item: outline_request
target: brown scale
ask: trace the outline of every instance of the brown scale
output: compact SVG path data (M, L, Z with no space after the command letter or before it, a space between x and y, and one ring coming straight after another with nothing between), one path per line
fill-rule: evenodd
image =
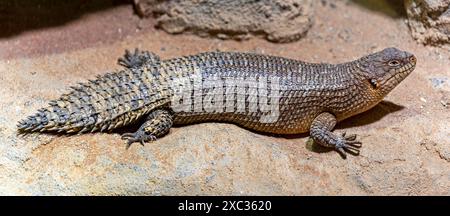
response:
M50 102L48 107L41 109L35 114L19 122L18 127L21 132L47 131L72 132L86 132L110 130L130 124L144 118L145 121L135 133L127 133L122 136L129 143L151 141L166 134L174 124L189 124L214 121L233 123L255 131L277 134L294 134L308 132L318 144L334 148L344 156L346 152L357 153L361 143L356 140L356 135L337 135L331 132L339 121L367 110L374 106L415 69L416 58L411 54L394 48L388 48L353 61L340 64L314 64L280 57L248 53L212 52L161 61L154 53L136 51L132 53L128 52L119 60L119 64L125 67L122 71L107 74L73 88L72 92L63 95L58 99ZM279 91L279 98L271 98L278 101L279 116L272 117L271 122L262 122L261 117L270 113L258 109L260 100L272 91ZM209 101L210 111L203 106L198 110L173 111L171 104L174 94L182 94L191 99L191 108L205 101ZM199 85L193 90L183 82L176 83L184 79L191 84L207 80L220 84L231 79L245 88L224 85L219 92L215 85ZM263 79L269 81L264 91L247 81ZM272 89L271 81L274 77L280 89ZM245 103L244 112L236 111ZM233 99L225 102L225 98Z

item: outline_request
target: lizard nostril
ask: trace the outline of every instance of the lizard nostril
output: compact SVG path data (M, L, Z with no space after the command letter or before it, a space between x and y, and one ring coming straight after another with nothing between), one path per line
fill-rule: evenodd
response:
M409 59L411 60L409 61L416 63L417 60L415 56L411 56Z

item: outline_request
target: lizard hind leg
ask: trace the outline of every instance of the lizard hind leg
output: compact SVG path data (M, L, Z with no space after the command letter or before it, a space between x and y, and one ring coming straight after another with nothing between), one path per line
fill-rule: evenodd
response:
M357 155L361 146L361 142L356 140L356 135L354 134L347 135L345 132L340 135L335 134L331 132L337 122L335 117L332 113L325 112L318 115L312 122L310 130L310 134L314 141L321 146L334 148L337 151L346 159L346 152Z
M142 145L148 141L155 141L157 137L160 137L168 133L173 124L173 114L171 114L169 110L162 109L158 109L151 112L148 116L145 121L136 132L132 133L126 133L122 135L122 139L127 140L127 150L130 146L130 145L136 142L140 142Z
M146 51L142 51L136 48L132 54L129 50L125 50L125 52L124 56L118 59L118 64L126 68L132 69L134 68L138 68L142 66L147 63L156 63L160 61L160 57L152 52Z

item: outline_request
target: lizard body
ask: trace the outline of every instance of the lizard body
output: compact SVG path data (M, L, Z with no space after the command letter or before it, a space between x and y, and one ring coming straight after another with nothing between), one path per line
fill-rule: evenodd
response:
M350 62L339 64L329 64L311 63L280 57L256 54L231 52L211 52L171 59L162 60L153 53L136 51L132 53L126 52L125 56L118 61L125 69L101 76L75 87L72 91L49 103L48 107L40 109L37 113L19 122L18 127L21 132L40 132L51 131L73 133L108 131L130 124L144 118L147 119L135 133L127 133L122 136L129 143L151 141L168 133L172 125L177 125L216 121L233 123L255 131L277 134L295 134L309 132L311 136L318 144L336 149L345 156L345 151L357 152L361 144L354 135L338 135L331 132L337 122L370 109L377 104L396 86L415 69L416 60L413 54L393 48L388 48L379 52L371 54Z

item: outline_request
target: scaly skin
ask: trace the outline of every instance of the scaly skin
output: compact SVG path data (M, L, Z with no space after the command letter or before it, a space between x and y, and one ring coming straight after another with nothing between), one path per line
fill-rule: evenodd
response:
M309 132L314 141L321 145L334 148L345 157L345 151L357 153L361 143L357 141L355 135L337 135L331 132L337 122L370 109L378 103L396 86L414 70L417 59L411 54L392 47L354 61L335 65L329 64L315 64L279 57L245 53L218 52L206 53L161 61L154 53L136 51L132 54L128 52L118 62L126 68L117 72L104 75L74 88L74 90L49 103L48 107L39 110L37 114L19 122L18 127L21 132L50 131L77 133L110 130L130 124L142 118L147 119L137 132L122 135L129 143L151 141L168 133L172 125L216 121L233 123L255 131L276 134L295 134ZM262 109L261 104L267 105L272 109ZM185 106L175 107L181 100Z

